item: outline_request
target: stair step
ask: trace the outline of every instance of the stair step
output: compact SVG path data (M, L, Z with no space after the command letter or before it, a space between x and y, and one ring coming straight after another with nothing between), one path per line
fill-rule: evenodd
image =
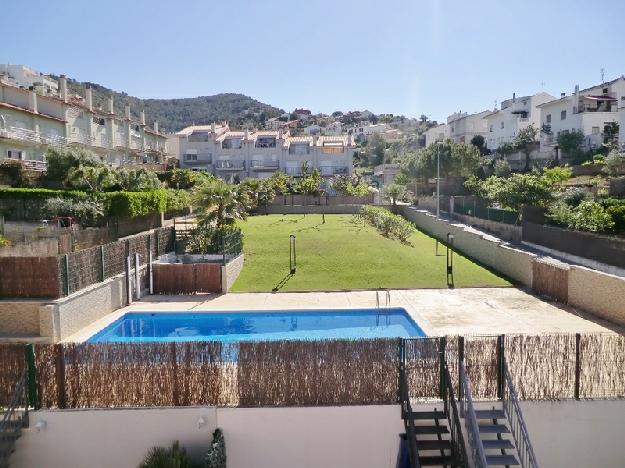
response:
M419 457L419 461L421 466L450 466L454 464L454 458L451 456L427 456L423 457Z
M492 440L482 440L483 445L484 449L514 449L514 444L508 439L494 439Z
M486 455L486 461L488 466L503 466L520 465L516 457L512 455Z
M412 419L417 420L427 420L442 419L446 419L446 416L444 412L434 410L436 411L421 411L415 412L414 410L411 414Z
M475 410L476 418L479 419L505 419L505 415L503 411L504 410Z
M450 440L417 440L416 444L418 450L450 450L452 446Z
M448 427L444 426L415 426L415 433L418 434L445 434L449 433Z
M479 432L483 434L491 434L510 433L509 428L504 424L481 424L477 427L479 427Z

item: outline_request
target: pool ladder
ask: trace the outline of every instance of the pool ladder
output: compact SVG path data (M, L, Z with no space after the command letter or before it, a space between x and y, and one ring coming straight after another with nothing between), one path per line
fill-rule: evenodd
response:
M390 295L390 291L386 289L385 294L385 307L389 307L391 302ZM379 311L380 307L380 299L379 290L376 290L376 307ZM390 315L388 309L384 315L385 317L385 323L387 326L390 325ZM380 326L380 312L376 316L376 326Z

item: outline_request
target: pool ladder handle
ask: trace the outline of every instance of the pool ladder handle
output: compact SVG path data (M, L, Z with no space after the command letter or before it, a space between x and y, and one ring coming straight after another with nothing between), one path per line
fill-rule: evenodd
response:
M386 289L385 294L385 307L389 307L391 302L390 297L390 291ZM380 305L379 290L376 290L376 307L379 311ZM385 322L387 326L390 325L390 316L388 312L388 310L385 315ZM379 326L379 313L376 318L376 325Z

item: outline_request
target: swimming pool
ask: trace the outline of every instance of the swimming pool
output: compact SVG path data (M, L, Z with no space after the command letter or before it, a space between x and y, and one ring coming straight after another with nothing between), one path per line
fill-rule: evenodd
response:
M383 309L347 309L256 311L224 312L128 313L88 339L89 343L118 342L153 342L216 341L224 342L294 340L353 339L371 338L418 337L426 335L403 308L385 308Z

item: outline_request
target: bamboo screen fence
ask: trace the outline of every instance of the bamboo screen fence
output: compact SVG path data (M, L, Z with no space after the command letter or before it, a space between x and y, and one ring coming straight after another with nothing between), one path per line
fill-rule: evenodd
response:
M242 407L391 404L398 402L400 353L402 348L400 339L371 340L291 341L230 343L215 342L76 344L34 345L33 377L37 391L37 406L48 408L90 408L209 405ZM439 399L441 392L441 368L446 362L457 389L458 365L460 358L465 362L475 400L494 400L500 396L502 358L505 358L521 399L536 400L625 398L625 336L594 334L556 334L537 336L523 335L422 338L404 340L403 352L410 396L414 399ZM24 366L24 345L0 345L0 405L5 404Z

